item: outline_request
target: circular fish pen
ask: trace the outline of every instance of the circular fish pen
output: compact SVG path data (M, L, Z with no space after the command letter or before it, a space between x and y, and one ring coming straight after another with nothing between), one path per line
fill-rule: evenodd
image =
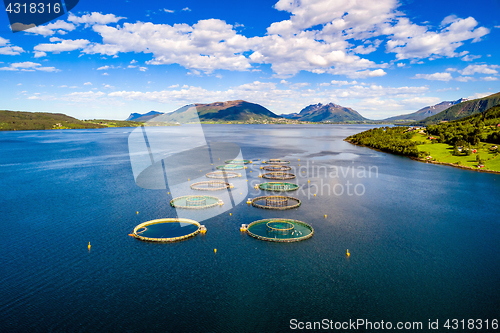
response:
M274 218L272 219L266 219L255 221L249 224L246 231L252 237L262 240L274 242L295 242L304 240L310 238L314 233L313 227L304 222L290 219Z
M219 198L211 196L203 195L189 195L175 198L170 201L170 205L175 208L194 209L202 209L214 207L218 205L222 205L224 203Z
M283 165L270 165L262 167L263 170L276 172L279 171L287 171L291 170L291 167Z
M271 191L281 192L292 191L296 190L300 187L296 184L284 182L268 182L266 183L259 184L259 188L262 190Z
M226 160L225 163L228 164L248 164L252 162L250 160L240 159L234 159L232 160Z
M263 161L263 163L276 164L290 164L290 161L283 160L279 159L270 159L267 161Z
M273 196L262 196L254 198L251 203L254 207L265 209L282 210L297 208L301 205L301 201L299 199L292 197L275 195Z
M226 164L228 165L223 165L215 167L219 170L238 170L246 168L245 166L238 164Z
M203 191L216 191L223 190L231 188L233 188L233 185L229 183L222 181L204 181L200 182L194 183L191 185L191 189Z
M207 178L222 179L232 178L241 177L241 174L235 172L229 171L213 171L215 172L210 172L206 174L206 176Z
M271 173L266 173L262 175L262 177L267 179L282 180L287 180L294 179L296 176L294 174L283 172L269 172Z
M163 219L158 219L145 222L138 225L134 228L132 235L135 238L143 241L158 242L174 242L183 240L195 236L200 232L201 226L199 223L193 220L182 218L165 218Z

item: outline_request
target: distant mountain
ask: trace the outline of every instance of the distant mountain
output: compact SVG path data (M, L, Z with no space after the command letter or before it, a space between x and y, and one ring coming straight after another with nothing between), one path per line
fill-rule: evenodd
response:
M303 109L297 114L289 114L286 118L292 119L296 119L302 121L320 122L327 121L334 122L357 121L362 121L369 120L362 116L355 110L331 103L323 105L319 103L317 104L309 105Z
M435 105L425 107L413 113L396 116L385 119L383 120L387 121L394 122L419 121L429 117L435 115L448 108L454 105L467 101L467 99L462 98L456 101L444 101Z
M196 111L200 121L240 121L259 120L263 120L275 118L280 118L280 117L261 105L240 100L234 100L236 101L219 102L207 104L201 104L187 105L173 112L155 116L153 121L172 122L178 122L183 123L197 120L194 113Z
M425 126L438 123L445 121L450 121L455 120L479 113L480 113L493 107L500 104L500 92L479 99L469 100L452 106L439 113L416 123L416 125Z
M128 121L134 121L145 122L155 117L160 114L164 114L162 112L152 111L149 112L144 114L135 113L131 113L129 117L125 120Z

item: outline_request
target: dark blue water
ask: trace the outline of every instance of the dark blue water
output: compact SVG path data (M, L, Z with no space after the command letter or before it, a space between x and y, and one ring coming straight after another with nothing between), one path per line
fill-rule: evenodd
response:
M84 332L99 331L142 332L155 330L173 332L287 332L292 318L302 321L365 319L373 321L422 321L426 327L428 319L500 319L500 176L422 163L348 144L342 138L369 128L361 125L286 126L211 125L203 127L208 140L234 142L240 145L245 159L285 158L291 161L302 189L286 193L302 200L301 208L288 211L259 210L243 202L229 212L202 222L209 229L206 235L171 244L159 244L142 242L128 236L137 224L154 219L175 216L167 191L142 189L135 184L128 154L127 139L131 129L0 132L0 332ZM240 232L239 225L261 219L280 217L296 219L312 224L315 236L303 242L284 244L260 241ZM253 187L259 180L258 163L247 169L250 198L262 194Z

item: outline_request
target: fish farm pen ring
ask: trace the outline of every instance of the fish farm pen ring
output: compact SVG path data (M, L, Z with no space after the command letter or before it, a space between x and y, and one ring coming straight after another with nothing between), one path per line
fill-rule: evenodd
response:
M158 219L145 222L140 224L135 227L131 236L142 241L159 242L174 242L186 239L196 235L200 232L201 224L193 220L182 218L165 218L163 219Z
M251 236L260 240L275 242L295 242L304 240L310 238L314 233L314 229L307 223L301 221L290 219L275 218L271 219L265 219L252 222L246 228L246 232Z
M215 172L210 172L206 174L206 177L209 178L223 179L230 178L234 178L242 176L238 173L230 171L213 171Z
M277 159L270 159L267 161L263 161L263 163L274 164L288 164L291 162L289 161Z
M224 190L229 188L233 188L233 185L229 183L222 181L201 181L203 182L199 182L191 184L191 189L203 191L213 191Z
M240 159L235 159L231 160L226 160L225 163L228 164L249 164L250 162L250 160Z
M223 165L215 167L219 170L238 170L247 168L240 164L226 164L228 165Z
M261 190L272 191L280 192L291 191L297 190L300 187L296 184L284 182L266 182L268 183L263 183L258 185L258 186Z
M266 225L270 232L280 233L284 234L289 233L294 229L294 224L284 221L268 221Z
M252 206L259 208L265 209L284 210L290 209L297 208L301 205L301 201L298 199L293 197L274 195L270 196L262 196L254 198L251 202Z
M201 209L214 207L218 205L222 205L224 203L219 198L211 196L203 195L189 195L187 196L183 196L175 198L170 201L170 205L175 208L196 209Z
M262 175L262 177L268 179L283 180L287 180L294 179L296 176L294 174L283 172L269 172L271 173L266 173Z
M291 170L291 167L283 165L270 165L262 167L263 170L270 171L286 171Z

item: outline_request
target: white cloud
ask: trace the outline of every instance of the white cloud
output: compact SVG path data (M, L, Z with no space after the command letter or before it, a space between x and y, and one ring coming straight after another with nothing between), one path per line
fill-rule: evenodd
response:
M474 78L469 76L460 76L455 79L455 80L461 82L475 81L474 80Z
M176 85L172 85L167 88L175 88L179 87L179 84L174 84Z
M10 45L10 41L1 37L0 38L0 55L18 55L21 53L25 52L21 47L15 46Z
M174 13L174 10L170 10L165 8L162 10L167 13Z
M344 81L332 80L330 83L333 85L339 85L337 86L348 85L354 85L359 83L356 81L350 81L352 82Z
M450 68L452 67L448 68L444 71L449 72L455 72L458 70L455 68Z
M471 65L467 66L464 70L458 71L463 75L472 75L476 73L487 74L496 74L499 72L495 69L500 67L500 66L496 65L489 65L484 64L480 65Z
M38 63L31 62L27 61L29 62L25 62L13 63L9 65L11 66L0 68L0 71L29 71L27 72L34 71L55 72L56 72L60 71L54 67L45 67Z
M62 20L61 20L56 21L56 22L38 26L25 30L25 32L34 34L43 35L44 37L53 35L57 33L62 34L66 34L67 31L72 31L76 28L75 25Z
M473 95L468 97L468 99L477 99L485 97L491 95L491 92L487 92L489 93L476 93Z
M91 85L93 84L90 82L86 82L83 84L84 86Z
M145 67L139 67L139 70L143 72L144 72L149 68Z
M192 10L188 7L186 7L181 10L183 11L190 11Z
M90 42L86 39L70 40L64 40L57 38L51 38L50 41L52 42L56 42L60 41L60 43L44 43L36 45L34 48L35 51L44 52L61 53L59 52L71 51L83 48Z
M476 59L481 58L481 55L470 55L468 54L463 57L462 58L463 61L468 61L466 62L472 61Z
M397 62L397 67L403 67L407 64L400 62L398 64Z
M477 27L478 23L474 18L470 17L463 19L452 17L447 17L442 21L443 26L440 31L431 31L426 27L417 25L413 23L406 17L398 18L397 24L393 26L388 25L380 31L386 35L391 35L387 44L387 52L396 53L396 59L417 59L428 58L433 59L441 57L454 57L461 56L461 53L456 53L456 49L464 44L462 42L472 39L475 43L482 37L490 32L486 27Z
M417 74L412 78L415 79L424 79L429 80L446 81L446 82L451 80L453 79L452 75L448 72L436 72L438 73L428 74Z
M108 65L104 65L106 66L102 66L98 68L96 69L98 70L106 70L110 68L110 66Z
M43 57L47 56L47 53L46 52L36 51L34 53L34 57L37 58Z
M496 77L489 76L487 77L482 77L481 80L488 81L496 81L499 79Z
M121 20L126 18L124 17L118 17L113 14L106 14L104 15L100 13L96 12L89 14L84 15L79 17L70 12L67 20L74 23L79 24L85 24L86 26L91 25L97 24L104 25L111 23L116 23Z

